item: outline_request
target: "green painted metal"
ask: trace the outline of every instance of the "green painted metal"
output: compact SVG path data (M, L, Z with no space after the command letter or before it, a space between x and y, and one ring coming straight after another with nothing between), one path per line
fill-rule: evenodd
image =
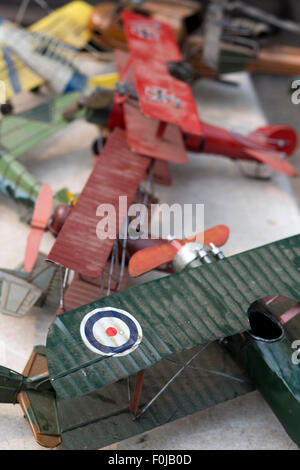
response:
M284 336L276 341L270 342L259 341L254 339L247 333L244 338L240 336L227 339L227 346L248 373L251 379L263 396L293 441L300 447L300 364L293 363L292 358L293 351L292 344L285 330Z
M38 426L42 434L53 436L60 436L60 431L58 421L56 403L55 395L52 393L41 393L33 391L28 391L27 393L30 404L26 412L26 416L30 423Z
M80 95L77 93L70 93L52 100L48 103L41 104L19 115L14 115L4 118L1 123L0 132L0 141L2 147L0 151L0 191L7 196L12 197L17 201L30 206L34 205L42 185L26 168L21 162L17 160L19 156L28 151L69 124L63 117L63 112L66 107L72 103L77 101ZM58 193L54 199L54 207L63 202L60 198ZM40 119L42 111L46 114L44 119ZM83 116L83 111L75 117ZM49 121L50 116L53 118Z
M220 58L219 63L218 70L220 74L239 72L245 69L248 64L255 59L255 55L249 51L249 54L245 53L238 52L231 50L220 50Z
M218 342L214 342L196 358L184 372L178 376L141 418L134 420L129 407L128 392L128 384L126 379L107 386L98 391L86 396L73 399L58 399L57 403L59 420L63 442L70 449L96 449L142 433L180 418L249 392L255 389L243 371ZM193 354L200 348L198 348L172 356L172 360L165 359L145 371L143 387L139 409L143 408L153 397ZM130 378L131 393L133 392L134 378Z
M42 185L14 156L3 150L0 155L0 189L3 194L27 205L32 206L35 202Z
M90 393L155 364L163 359L206 342L229 336L249 329L248 308L255 300L274 294L284 295L298 301L300 297L300 237L299 235L236 255L214 264L188 269L180 273L159 279L146 284L134 287L58 316L52 326L47 339L47 360L52 383L59 397L73 398ZM80 333L80 325L83 318L88 312L101 307L112 307L124 309L137 319L143 330L143 339L138 348L125 357L101 356L90 351L83 342Z
M18 393L22 391L26 392L29 402L29 406L26 411L26 416L30 423L38 426L41 433L47 435L56 436L60 436L57 414L55 393L49 381L43 377L26 377L5 367L0 366L0 403L16 403ZM38 354L45 356L45 346L38 346L34 348Z
M50 100L49 102L37 105L37 106L20 114L8 116L3 119L1 123L0 134L0 141L2 146L13 156L17 158L60 130L67 126L70 123L64 119L63 114L66 107L77 101L80 95L79 93L69 93ZM44 111L45 118L41 120L39 115L41 110L41 106L46 106L51 109L52 120L46 119L46 110ZM77 117L84 116L84 111L75 116ZM49 117L49 109L47 114Z
M20 390L23 383L23 378L22 374L20 374L12 370L2 366L0 366L0 403L16 403L17 399L17 394Z

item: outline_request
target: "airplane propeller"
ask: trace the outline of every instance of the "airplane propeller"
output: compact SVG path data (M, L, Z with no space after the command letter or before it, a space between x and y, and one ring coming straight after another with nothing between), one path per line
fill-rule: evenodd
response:
M198 240L202 240L202 236L204 235L204 244L208 245L213 242L217 246L221 246L225 244L229 235L229 228L224 225L219 225L207 230L203 233L181 240L174 239L169 243L167 242L161 245L148 247L136 252L130 259L128 267L130 276L135 277L139 276L173 260L180 248L187 243L193 242Z
M53 203L53 197L51 188L48 184L44 184L41 189L36 201L31 223L31 227L28 235L25 255L24 268L26 272L31 272L34 266L38 255L39 249L44 232L48 227L48 222L51 215Z

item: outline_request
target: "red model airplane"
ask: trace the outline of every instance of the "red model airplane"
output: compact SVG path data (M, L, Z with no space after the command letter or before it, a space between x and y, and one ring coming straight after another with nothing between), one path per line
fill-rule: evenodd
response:
M57 313L75 308L86 303L122 289L127 280L127 272L125 264L125 259L140 248L140 243L128 239L120 240L112 238L98 239L96 232L96 227L100 220L97 210L98 206L110 204L115 208L116 216L116 233L125 221L128 213L119 209L119 195L126 196L128 208L134 200L139 184L144 177L151 162L150 158L139 155L131 151L126 141L125 131L115 128L106 143L100 157L95 166L75 205L66 219L48 256L48 260L70 270L75 271L76 275L65 292L62 284L62 301ZM204 232L203 237L206 244L213 243L218 246L222 246L228 240L229 230L225 225L220 225ZM165 240L150 240L141 240L144 246L159 245L165 246ZM121 253L118 251L121 244Z
M179 163L187 162L186 150L224 155L233 159L254 161L268 165L276 171L290 175L296 175L296 171L286 159L297 147L297 133L288 126L263 126L245 136L200 121L190 86L170 75L167 66L169 61L181 60L181 54L170 27L157 21L124 10L122 16L129 49L129 57L125 52L116 51L116 66L121 78L121 84L126 86L127 93L117 93L108 123L109 128L126 127L127 141L131 149L139 154ZM134 99L133 94L137 94L138 100ZM160 163L160 168L166 170Z

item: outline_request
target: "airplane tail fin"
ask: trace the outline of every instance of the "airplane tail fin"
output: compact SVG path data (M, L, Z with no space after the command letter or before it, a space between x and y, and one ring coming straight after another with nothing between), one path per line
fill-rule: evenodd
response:
M235 139L243 146L242 151L244 156L249 159L254 160L267 165L277 172L293 176L297 175L297 172L287 160L286 157L291 156L297 147L298 139L297 134L294 129L286 125L270 125L257 128L257 129L246 136L242 136L237 134L234 135Z
M298 142L298 137L296 131L292 127L285 125L269 125L260 127L255 130L248 135L249 138L253 138L266 144L275 151L283 152L287 155L291 155L295 150L297 146Z
M17 399L28 422L31 430L37 442L44 447L53 448L58 446L61 442L56 406L55 394L50 392L44 391L43 393L32 390L22 390L17 394ZM36 346L33 351L24 369L23 374L26 378L35 377L48 377L48 371L46 357L46 348L43 346Z

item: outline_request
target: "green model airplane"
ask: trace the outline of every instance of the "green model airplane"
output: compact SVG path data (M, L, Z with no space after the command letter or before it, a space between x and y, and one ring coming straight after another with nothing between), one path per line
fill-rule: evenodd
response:
M53 264L43 262L47 256L40 253L33 270L29 273L25 272L23 264L20 268L13 270L1 268L0 271L0 313L19 317L28 313L34 305L42 306L46 305L56 309L60 299L59 293L60 291L60 279L58 267Z
M31 206L35 204L38 195L41 189L42 185L24 166L18 159L22 154L30 150L69 124L69 121L65 120L63 116L63 112L68 105L78 100L79 93L71 93L56 98L52 98L46 103L41 104L22 113L15 115L7 116L1 120L0 135L1 147L0 170L0 191L6 195L12 197L16 200ZM60 192L55 199L54 203L55 205L66 202L65 196Z
M192 243L184 246L177 254L176 266L181 272L112 295L57 316L48 334L46 349L36 348L22 375L5 368L0 371L0 397L2 402L20 403L38 443L52 448L62 442L71 449L96 449L144 432L166 423L246 393L256 388L260 390L292 439L300 446L300 360L295 339L300 328L299 306L294 305L300 298L300 237L299 235L224 259L222 253L214 247L210 249Z
M42 188L42 183L35 178L18 159L24 153L40 143L67 125L68 121L63 118L63 112L66 106L78 99L78 94L74 93L55 98L17 115L10 115L2 119L0 129L0 139L1 143L0 156L0 191L5 195L13 198L16 202L20 202L31 209L35 206ZM45 302L57 307L59 300L59 285L55 281L56 291L53 286L53 280L57 272L57 268L44 263L45 256L40 256L33 271L25 272L23 267L17 270L0 269L0 312L9 315L21 316L27 313L36 302L41 303ZM63 206L67 206L72 196L65 188L55 194L50 208L52 215ZM56 223L55 216L51 222Z

